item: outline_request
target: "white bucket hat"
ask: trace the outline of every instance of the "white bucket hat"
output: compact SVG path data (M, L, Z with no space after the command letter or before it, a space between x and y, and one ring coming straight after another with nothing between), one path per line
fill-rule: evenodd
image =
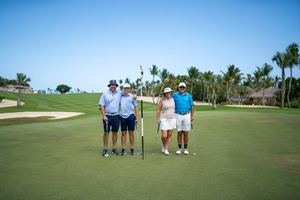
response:
M166 87L163 91L163 93L166 93L174 91L170 88L170 87Z

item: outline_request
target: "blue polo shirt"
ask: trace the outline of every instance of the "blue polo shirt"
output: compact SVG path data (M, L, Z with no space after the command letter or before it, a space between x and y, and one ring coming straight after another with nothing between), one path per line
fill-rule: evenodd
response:
M99 101L99 105L104 106L105 106L105 113L118 113L119 111L119 107L121 99L122 91L118 89L116 89L115 92L113 92L110 90L108 90L102 94Z
M138 104L136 100L134 98L132 94L127 94L129 95L122 94L121 98L120 111L120 116L124 118L128 118L130 115L134 114L134 110L137 106Z
M193 99L191 95L190 94L186 92L182 94L181 95L178 91L174 93L173 93L172 97L173 97L175 104L175 113L186 113L190 112L192 108L194 105Z

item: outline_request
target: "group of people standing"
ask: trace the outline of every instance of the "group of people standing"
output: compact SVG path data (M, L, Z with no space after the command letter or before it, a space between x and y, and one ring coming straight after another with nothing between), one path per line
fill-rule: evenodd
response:
M130 155L135 155L134 146L134 130L135 132L138 116L137 106L138 104L136 98L130 91L130 84L124 83L122 92L118 87L116 80L111 80L108 85L109 89L101 95L99 103L99 109L102 115L104 132L103 137L103 148L102 155L106 157L108 156L108 148L109 132L112 132L112 155L119 155L117 148L117 135L120 123L122 133L121 140L122 146L121 155L126 155L126 138L127 132L129 132L130 150ZM156 119L161 132L162 148L162 153L168 156L173 129L177 129L178 133L177 137L178 145L177 155L182 154L189 154L187 147L188 147L188 133L191 129L192 122L194 119L194 103L191 95L185 91L186 85L183 81L178 85L178 91L173 93L172 88L166 87L163 91L163 96L160 100L157 107ZM183 140L184 146L181 145Z
M130 84L125 83L123 87L123 91L117 89L118 85L116 80L111 80L108 85L109 89L101 95L99 103L99 109L102 115L104 132L103 137L103 148L102 155L106 157L108 156L108 146L109 132L112 131L112 155L119 155L116 145L117 145L117 135L119 128L119 124L121 124L121 129L122 133L121 140L122 146L121 155L126 155L126 135L129 131L130 150L130 154L133 155L135 154L134 147L134 131L136 126L138 115L136 98L131 94L130 89Z
M158 103L156 117L158 123L161 131L162 149L162 153L166 155L170 155L169 151L172 134L173 130L177 129L178 134L177 135L178 148L176 152L177 156L181 154L187 155L189 154L188 147L188 132L191 130L192 122L194 119L194 104L193 99L191 95L185 91L187 85L183 82L181 82L178 87L178 91L172 94L172 89L168 87L163 90L163 96ZM184 146L181 145L183 140Z

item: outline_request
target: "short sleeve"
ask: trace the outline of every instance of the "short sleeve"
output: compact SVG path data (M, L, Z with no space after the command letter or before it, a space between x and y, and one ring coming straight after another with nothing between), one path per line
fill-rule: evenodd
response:
M105 94L102 94L99 101L99 105L103 105L101 106L105 105Z

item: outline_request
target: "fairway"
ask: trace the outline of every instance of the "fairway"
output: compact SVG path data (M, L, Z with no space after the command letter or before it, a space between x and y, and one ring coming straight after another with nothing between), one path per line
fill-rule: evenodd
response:
M160 153L160 139L156 139L155 114L153 106L146 105L148 111L145 111L145 161L139 155L133 156L110 156L106 159L100 155L102 143L102 129L97 109L98 95L78 96L59 96L49 95L51 100L57 104L62 97L76 105L66 107L66 110L84 112L89 114L73 118L54 121L43 121L4 125L0 126L0 199L173 199L300 199L300 137L299 133L300 125L300 117L299 112L270 111L262 112L236 110L204 111L197 111L194 125L194 129L190 135L189 149L191 154L187 156L176 156L176 133L172 139L171 154L168 158ZM51 106L47 107L43 102L44 95L33 97L29 95L24 99L30 102L22 110L27 110L34 107L35 110L49 110ZM91 103L82 108L80 104L85 102ZM16 108L10 108L13 112Z

